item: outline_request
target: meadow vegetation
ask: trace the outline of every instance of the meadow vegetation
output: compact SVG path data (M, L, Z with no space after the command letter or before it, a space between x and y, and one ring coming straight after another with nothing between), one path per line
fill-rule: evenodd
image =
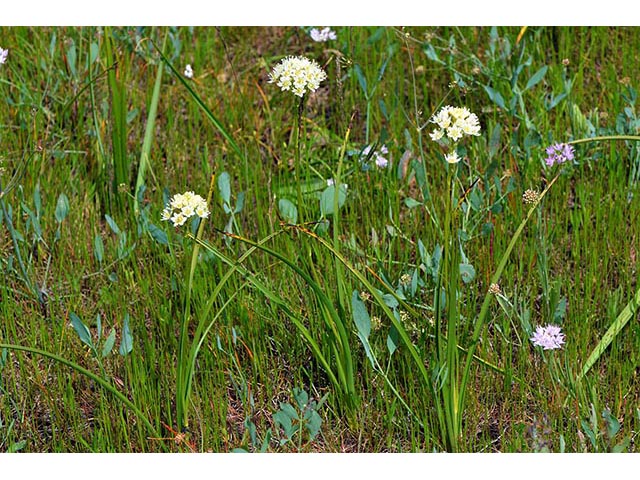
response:
M1 28L0 48L8 50L0 74L0 451L47 452L542 452L637 452L640 423L640 326L637 307L640 302L640 123L637 102L640 29L553 27L339 27L311 32L311 27ZM286 88L276 67L294 55L317 63L288 65L317 76L303 88ZM464 122L461 133L445 129L444 123Z

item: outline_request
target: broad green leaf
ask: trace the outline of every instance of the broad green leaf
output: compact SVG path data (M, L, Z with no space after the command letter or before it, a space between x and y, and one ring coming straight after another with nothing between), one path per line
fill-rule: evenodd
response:
M320 415L314 410L310 410L305 414L306 422L306 427L308 431L309 435L309 439L312 440L316 437L320 430L322 422Z
M334 214L334 206L335 186L331 185L326 188L322 194L320 204L321 214L326 217L326 216ZM346 200L346 189L343 185L338 188L338 208L341 208L344 204Z
M116 338L116 330L112 329L103 346L101 354L103 358L104 358L110 354L115 344Z
M528 81L523 91L523 92L531 88L541 81L543 79L547 72L548 68L549 67L545 65L536 72Z
M90 63L94 63L98 56L99 52L99 46L96 42L92 42L90 46L90 54L89 59Z
M606 432L609 439L614 438L619 431L621 426L619 421L615 417L611 415L610 411L604 410L602 414L606 424L607 429Z
M294 387L293 391L296 402L300 410L303 411L307 406L309 402L309 398L307 393L305 390L295 387Z
M392 325L388 334L386 342L390 355L394 353L400 345L400 338L399 333L395 326Z
M465 263L460 263L459 266L460 274L464 283L469 284L475 277L476 273L474 268L471 264Z
M424 51L427 57L428 58L433 61L440 64L445 65L446 63L439 58L434 48L431 43L426 43L424 49Z
M368 94L367 83L367 82L365 77L359 64L355 64L354 69L355 72L359 83L362 89L365 96L366 98Z
M389 308L394 309L398 307L399 303L395 296L391 294L383 294L382 297L384 301L384 302Z
M291 417L281 410L273 414L273 419L275 423L281 427L284 431L285 436L290 440L295 432L292 423Z
M282 402L280 404L280 408L283 413L293 420L299 420L299 418L298 414L292 405L288 403Z
M120 235L121 231L118 226L114 219L109 215L105 213L105 219L110 228L116 235Z
M69 201L67 197L64 193L61 193L58 198L55 213L55 217L58 223L62 223L68 214L69 210Z
M104 245L100 234L98 232L94 238L94 256L96 259L100 264L103 262L104 252Z
M501 94L497 91L490 87L486 85L485 84L484 88L487 93L488 94L490 99L497 105L504 110L507 110L507 108L504 100Z
M122 336L120 345L119 350L120 355L125 356L131 352L133 348L133 340L129 325L129 313L125 314L122 331Z
M285 221L290 224L296 224L298 217L298 213L296 205L288 199L281 198L278 203L279 212Z
M354 290L352 294L352 314L357 331L357 335L361 342L365 351L365 353L371 364L375 369L375 359L368 339L371 329L371 321L365 305L360 296L358 291Z
M244 206L245 194L244 192L239 192L236 199L236 203L233 214L234 213L235 214L241 213L241 210L242 212Z
M81 341L91 348L94 348L91 337L90 332L88 328L75 313L71 312L70 315L71 322L74 329L78 335Z
M361 298L358 291L354 290L352 294L352 306L354 322L358 332L364 339L368 339L371 331L371 321L365 305Z
M150 222L147 226L148 231L154 240L159 243L166 246L169 244L167 234L163 230L151 223Z
M423 204L423 203L416 200L410 197L408 197L404 199L404 203L409 209L424 205Z
M66 53L66 58L69 69L73 77L77 77L77 71L76 67L77 57L77 52L75 44L72 39L68 39L70 40L70 45Z
M98 313L96 319L97 336L98 340L100 340L102 336L102 326L101 317L100 313Z
M230 177L229 173L225 171L220 174L217 179L217 183L219 192L223 201L227 204L231 204L231 190Z
M553 96L549 99L545 101L545 107L547 111L551 110L555 107L563 100L567 97L567 93L562 93L557 96L553 97Z

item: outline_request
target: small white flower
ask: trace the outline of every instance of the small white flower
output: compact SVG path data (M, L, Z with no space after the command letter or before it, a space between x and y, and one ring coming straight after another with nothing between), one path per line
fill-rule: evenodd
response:
M459 125L453 125L447 129L447 135L449 138L455 142L459 140L459 139L463 137L463 132Z
M9 50L0 48L0 64L4 64L6 61L8 56Z
M187 64L184 71L184 75L185 77L190 79L193 78L193 70L190 64Z
M448 163L453 164L460 162L461 158L458 155L456 151L454 151L450 153L445 155L445 159Z
M317 42L325 42L329 40L336 40L337 38L336 33L329 28L331 27L326 27L321 30L319 30L316 28L311 29L310 35L313 40Z
M444 130L442 129L437 129L430 133L430 136L433 141L437 141L441 139L444 135Z
M276 83L279 88L283 91L292 91L296 96L303 97L307 91L313 92L318 89L320 82L326 79L327 75L317 62L301 56L295 57L291 56L284 59L274 67L270 75L269 83Z

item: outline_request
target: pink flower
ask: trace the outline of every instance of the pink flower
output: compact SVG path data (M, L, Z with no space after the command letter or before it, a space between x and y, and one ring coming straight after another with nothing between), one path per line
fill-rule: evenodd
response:
M534 346L541 346L545 350L560 349L565 342L565 337L559 326L553 325L547 325L546 327L538 326L534 334L530 339L533 342Z
M545 160L547 166L552 166L555 164L560 164L574 159L574 147L568 144L564 143L557 143L559 144L552 145L546 148L546 152L548 156Z

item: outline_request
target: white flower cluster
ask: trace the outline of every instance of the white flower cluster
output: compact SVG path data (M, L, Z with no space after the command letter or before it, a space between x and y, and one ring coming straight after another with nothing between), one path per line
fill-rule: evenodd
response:
M478 117L465 107L458 107L444 106L437 114L432 117L431 122L436 124L439 128L435 129L430 135L431 139L436 141L446 136L455 143L465 135L480 135L480 127Z
M8 56L9 50L0 48L0 64L4 64L6 61Z
M284 59L277 65L274 68L270 75L269 83L276 83L279 88L283 91L291 91L297 96L302 97L308 91L312 92L318 89L320 82L326 79L327 75L317 62L301 56L291 56Z
M181 194L177 194L172 197L169 203L162 212L161 221L171 221L173 225L177 227L182 225L191 217L195 215L201 218L207 218L210 213L205 199L191 191Z
M193 78L193 74L194 74L192 67L190 64L187 64L183 73L185 77L190 79Z
M336 33L329 28L331 27L326 27L321 30L319 30L316 28L311 29L310 34L311 38L316 42L326 42L329 40L336 40L337 38Z

